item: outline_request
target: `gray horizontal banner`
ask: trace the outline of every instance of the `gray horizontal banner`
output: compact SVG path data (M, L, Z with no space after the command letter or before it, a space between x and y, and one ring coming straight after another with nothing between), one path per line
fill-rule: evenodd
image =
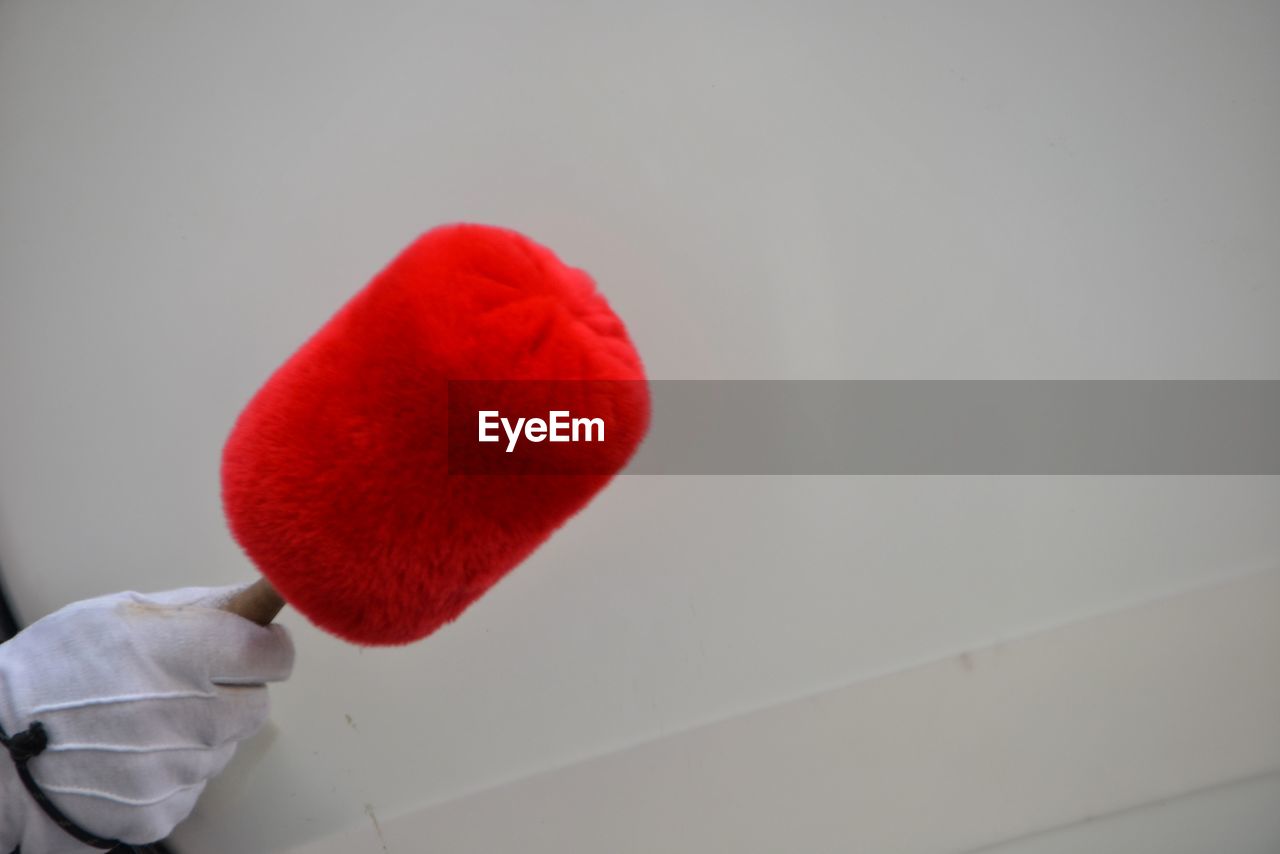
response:
M1280 381L655 381L650 383L652 419L649 435L623 473L653 475L801 474L948 475L1280 475Z

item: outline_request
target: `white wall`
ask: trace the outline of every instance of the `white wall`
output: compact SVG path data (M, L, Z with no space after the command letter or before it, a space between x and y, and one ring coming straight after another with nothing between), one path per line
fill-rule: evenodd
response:
M217 497L217 453L238 410L275 365L414 234L436 223L467 218L518 227L593 273L632 331L654 378L1280 378L1280 241L1279 5L1234 3L313 3L12 3L0 4L0 564L26 620L90 593L248 579L252 570L225 533ZM1280 565L1280 478L625 478L454 626L412 649L360 652L286 616L301 645L296 679L275 691L275 727L246 752L177 837L183 851L281 851L426 808L514 780L975 647Z
M340 854L351 850L448 851L452 854L594 852L617 854L802 851L813 854L867 851L909 854L992 851L1009 854L1062 850L1164 854L1170 851L1274 854L1280 835L1274 800L1263 810L1257 803L1280 782L1280 682L1275 665L1280 643L1280 572L1272 572L1006 642L758 711L503 785L402 816L370 815L364 824L291 854Z

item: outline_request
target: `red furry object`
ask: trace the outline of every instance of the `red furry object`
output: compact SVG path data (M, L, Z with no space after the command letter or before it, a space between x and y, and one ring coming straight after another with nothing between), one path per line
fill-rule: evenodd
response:
M286 600L322 628L365 646L403 644L426 636L457 616L590 500L631 457L649 425L649 397L641 361L628 335L587 274L562 263L551 251L510 230L461 223L437 228L418 238L276 371L240 414L223 451L222 479L223 506L235 539ZM469 474L450 466L450 380L505 380L509 389L536 388L539 380L589 381L555 384L571 391L567 408L608 417L608 442L572 446L579 466L570 472ZM501 454L499 444L481 448Z

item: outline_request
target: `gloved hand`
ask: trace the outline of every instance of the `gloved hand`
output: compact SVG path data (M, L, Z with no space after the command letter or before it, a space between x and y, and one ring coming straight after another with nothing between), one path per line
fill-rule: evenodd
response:
M255 734L269 716L266 683L288 678L295 654L288 632L278 624L264 628L218 608L240 588L192 588L150 595L127 592L76 603L40 620L0 647L0 725L11 736L40 720L48 734L48 747L27 765L38 784L64 814L93 835L137 845L159 841L190 813L207 782L227 765L238 742ZM20 843L25 854L92 851L49 820L22 785L10 756L0 747L0 854L6 854Z

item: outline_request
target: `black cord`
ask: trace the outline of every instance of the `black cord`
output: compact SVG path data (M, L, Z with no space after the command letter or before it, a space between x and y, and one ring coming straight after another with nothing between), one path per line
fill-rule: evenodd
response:
M108 840L86 831L64 814L48 797L36 782L28 766L29 761L44 752L48 742L47 734L42 724L36 721L26 730L16 733L10 737L0 725L0 742L8 751L23 785L45 814L59 827L78 841L91 847L103 850L115 850L123 845L118 840Z

